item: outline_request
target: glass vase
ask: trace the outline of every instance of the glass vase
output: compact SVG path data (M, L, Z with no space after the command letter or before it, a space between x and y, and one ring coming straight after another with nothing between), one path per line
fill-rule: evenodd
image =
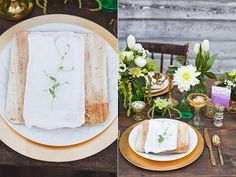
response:
M179 110L181 114L183 119L192 119L193 115L193 110L189 103L187 98L188 94L186 92L182 94L180 98Z
M110 12L114 12L117 11L117 0L101 0L101 2L103 10Z

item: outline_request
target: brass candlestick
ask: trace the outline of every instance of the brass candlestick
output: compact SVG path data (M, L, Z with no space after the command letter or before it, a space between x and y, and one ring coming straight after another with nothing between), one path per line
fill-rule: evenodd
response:
M167 78L169 82L168 91L168 95L169 99L172 104L173 107L176 108L178 107L179 103L176 99L172 98L172 86L173 74L167 74Z
M16 20L21 19L27 16L31 12L33 8L33 4L32 0L2 0L2 2L0 4L0 16L1 16L6 19L11 20Z

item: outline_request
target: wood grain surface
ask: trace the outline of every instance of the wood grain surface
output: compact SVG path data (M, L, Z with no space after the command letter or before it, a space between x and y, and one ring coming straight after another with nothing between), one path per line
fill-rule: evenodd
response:
M61 171L63 175L63 171L72 169L82 171L89 171L94 172L99 171L103 172L112 173L114 177L117 170L116 155L117 143L115 142L107 148L101 152L88 158L82 160L66 163L49 163L31 159L20 154L7 147L4 143L0 142L0 166L16 166L20 167L24 166L29 168L36 167L41 169L49 167L55 169L61 168L65 170ZM77 16L85 18L90 20L102 26L109 31L114 34L114 23L116 23L115 19L117 18L117 15L114 11L114 13L102 11L94 12L89 11L89 8L93 8L96 7L96 2L92 0L84 1L81 9L78 8L78 4L74 1L70 2L69 0L67 5L64 5L63 1L51 0L48 4L48 14L68 14ZM14 21L10 21L0 18L0 34L19 22L25 20ZM37 7L35 7L32 12L27 18L43 15L42 10Z
M154 172L141 169L135 166L130 163L119 153L119 176L122 177L173 177L171 176L180 177L184 176L195 177L229 177L236 176L236 139L232 137L234 137L236 133L236 114L230 114L229 112L225 112L223 121L224 125L222 128L215 128L213 124L213 120L208 118L204 117L201 111L201 117L206 123L206 127L208 128L210 137L211 137L215 134L219 135L222 140L222 146L221 148L224 158L225 165L221 167L218 155L217 148L213 147L214 154L216 158L217 164L214 168L211 164L209 154L207 147L206 146L202 154L197 161L190 165L178 170L166 172ZM126 116L126 112L122 105L122 101L120 98L119 103L119 129L121 133L132 124L137 123L133 119ZM208 95L210 95L210 88L213 83L213 80L207 80L206 82L208 90ZM179 100L180 94L175 88L172 95L175 99ZM203 128L200 131L203 136ZM185 122L189 122L186 119Z
M108 94L107 77L107 61L105 51L105 40L101 36L94 34L87 34L85 40L86 40L85 55L85 104L86 114L85 119L87 124L95 124L104 122L108 118L109 112Z
M24 123L23 112L24 100L25 86L26 82L27 68L29 56L28 49L28 33L26 32L18 32L13 39L11 51L10 64L10 68L7 91L6 104L6 117L12 121L13 123L20 124Z
M223 72L227 70L230 70L236 67L236 52L235 48L236 44L236 2L233 0L191 0L193 1L185 0L178 0L174 1L170 0L162 0L158 1L152 0L142 0L138 1L128 0L120 0L119 9L119 44L120 48L124 48L125 44L125 40L129 33L136 36L137 40L140 41L164 43L183 44L186 42L190 42L190 55L189 57L192 64L195 57L193 50L195 42L200 42L206 38L210 40L210 51L219 55L212 70L216 72ZM161 56L156 56L157 60Z

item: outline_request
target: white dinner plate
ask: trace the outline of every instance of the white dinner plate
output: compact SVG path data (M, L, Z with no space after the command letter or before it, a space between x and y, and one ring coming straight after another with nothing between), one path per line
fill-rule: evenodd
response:
M157 85L157 84L152 86L151 94L152 93L154 93L159 92L165 89L169 86L169 81L167 78L166 80L164 76L161 77L163 78L159 79L164 81L159 85ZM148 92L147 90L146 93Z
M129 144L132 150L137 154L147 159L148 159L156 161L170 161L179 159L184 157L191 153L195 148L198 142L197 134L196 133L192 127L187 124L189 128L189 149L186 153L174 154L159 154L143 153L136 151L135 146L139 128L140 126L140 124L139 124L135 127L134 127L130 133L129 138ZM151 121L148 123L152 123L152 121L160 121L160 122L164 121L165 123L172 122L180 122L180 121L172 119L159 118L157 119L148 120ZM181 122L182 123L186 124L187 123Z
M151 93L154 93L159 92L165 89L169 86L169 80L167 79L165 79L163 83L159 85L156 85L153 89L152 87Z
M109 118L104 123L97 125L84 125L80 127L72 129L68 128L64 128L52 130L47 130L34 127L32 128L27 128L26 126L13 124L4 116L6 97L8 78L10 57L11 43L5 44L5 48L0 52L0 113L4 118L5 121L18 133L26 138L30 140L44 145L55 146L68 146L78 144L86 141L94 137L99 134L107 128L113 121L116 117L118 113L118 105L117 101L118 97L117 88L117 66L118 58L116 53L110 45L106 41L106 49L108 77L109 109ZM79 32L92 33L92 31L80 26L64 23L51 23L49 24L40 25L32 28L26 31L44 31L48 32L59 31L64 31Z

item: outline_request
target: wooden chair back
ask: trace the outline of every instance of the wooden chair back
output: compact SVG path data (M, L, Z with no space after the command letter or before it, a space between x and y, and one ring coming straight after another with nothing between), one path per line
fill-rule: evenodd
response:
M174 56L183 56L184 58L184 65L188 64L187 63L188 53L189 47L189 43L185 43L184 45L179 45L171 44L159 43L141 42L140 42L144 48L150 52L152 58L154 58L154 54L156 53L160 53L161 54L160 63L160 72L163 73L164 61L164 55L167 54L171 55L170 58L170 65L173 65Z

